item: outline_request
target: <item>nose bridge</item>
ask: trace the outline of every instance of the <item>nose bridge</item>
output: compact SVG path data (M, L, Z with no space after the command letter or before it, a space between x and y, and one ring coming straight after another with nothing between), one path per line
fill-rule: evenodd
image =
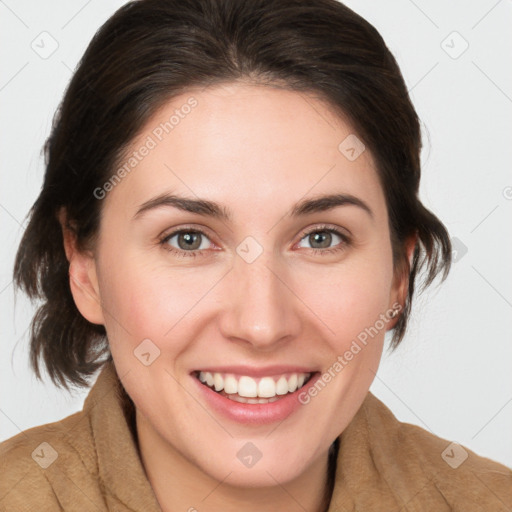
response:
M274 259L271 251L260 252L252 240L246 240L239 245L229 280L227 294L229 298L227 304L227 309L224 313L223 334L228 338L240 338L260 348L270 347L281 340L297 334L299 326L299 318L295 310L296 304L293 298L293 294L284 283L286 279L282 269Z

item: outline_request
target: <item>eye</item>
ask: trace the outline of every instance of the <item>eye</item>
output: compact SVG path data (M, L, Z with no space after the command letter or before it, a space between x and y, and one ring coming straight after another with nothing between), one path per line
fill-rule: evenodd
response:
M202 230L196 229L181 229L173 232L165 236L159 243L164 246L165 249L179 256L190 256L194 257L198 255L197 251L208 249L209 243L205 240L209 240L206 234ZM174 242L177 246L170 243L175 239Z
M334 228L330 228L326 226L317 226L312 230L308 231L301 240L301 242L304 240L312 245L311 249L314 254L330 254L344 250L350 245L350 241L349 237L338 230ZM333 242L337 245L330 247Z
M181 228L163 237L159 242L166 250L180 257L195 257L199 255L206 255L202 251L208 249L211 242L205 232L197 228ZM301 242L304 240L313 246L309 249L315 254L330 254L345 250L350 245L350 241L349 237L337 229L326 226L318 226L302 235ZM330 247L333 242L337 245Z

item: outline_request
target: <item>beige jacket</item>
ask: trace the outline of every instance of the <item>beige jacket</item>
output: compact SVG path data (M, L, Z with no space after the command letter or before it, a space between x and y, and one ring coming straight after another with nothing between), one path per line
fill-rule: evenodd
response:
M133 411L112 364L107 362L85 400L83 410L56 422L28 429L0 444L0 511L19 512L74 511L120 511L159 512L160 508L142 466L134 436L135 428ZM387 407L369 391L362 406L341 436L334 489L329 512L369 511L402 512L483 511L487 512L512 511L512 470L507 467L434 435L419 427L398 421Z

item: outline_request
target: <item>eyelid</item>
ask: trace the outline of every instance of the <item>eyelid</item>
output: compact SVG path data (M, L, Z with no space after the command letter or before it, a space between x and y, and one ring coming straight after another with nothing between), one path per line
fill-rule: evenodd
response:
M208 228L184 224L186 225L180 225L177 227L169 228L165 230L160 234L157 237L158 240L162 240L163 238L167 238L173 236L182 232L198 232L203 234L211 240L213 236Z
M180 233L186 231L195 231L203 234L211 240L212 236L209 232L208 228L195 226L191 224L185 224L175 228L170 228L163 231L157 238L160 240ZM351 237L352 233L347 229L333 224L323 223L318 224L314 224L300 231L300 236L299 241L306 236L314 232L322 230L328 230L341 231L343 235L343 230L348 233L344 236Z
M319 224L315 224L301 231L300 240L306 236L314 232L325 230L329 231L330 230L335 231L348 238L352 237L352 233L347 228L343 228L337 225L325 223L321 223Z

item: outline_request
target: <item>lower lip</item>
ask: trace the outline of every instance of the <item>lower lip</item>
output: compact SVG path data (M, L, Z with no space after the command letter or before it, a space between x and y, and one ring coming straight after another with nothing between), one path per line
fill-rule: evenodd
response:
M214 391L202 383L193 375L191 376L208 405L223 416L231 420L241 424L262 425L284 420L303 405L298 398L299 394L307 392L308 388L312 387L321 375L318 371L304 386L292 393L287 394L275 402L263 404L247 404L234 401Z

